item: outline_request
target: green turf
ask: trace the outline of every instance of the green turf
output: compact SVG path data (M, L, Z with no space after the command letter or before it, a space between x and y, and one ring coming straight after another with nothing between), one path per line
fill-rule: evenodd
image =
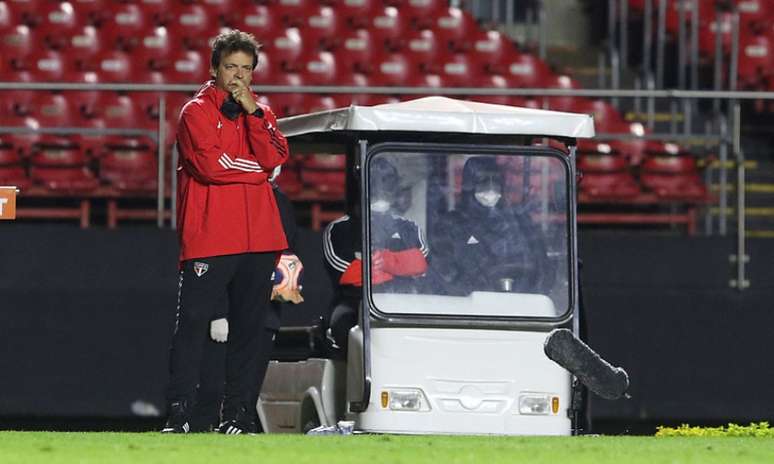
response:
M738 438L578 437L479 437L362 435L358 436L327 436L309 437L297 435L221 436L213 434L180 436L161 435L156 433L81 433L41 432L0 432L0 463L48 464L65 463L237 463L244 462L301 464L305 463L324 464L428 463L432 464L473 463L495 464L502 463L612 463L619 464L642 463L734 463L774 463L774 439Z

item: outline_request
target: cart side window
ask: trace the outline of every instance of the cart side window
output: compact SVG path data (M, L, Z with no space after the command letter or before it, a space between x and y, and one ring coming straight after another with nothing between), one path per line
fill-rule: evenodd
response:
M570 305L568 243L568 167L560 157L528 151L502 155L469 153L455 154L429 150L425 153L380 152L369 163L369 208L372 300L377 310L385 313L415 315L497 316L556 318L566 313Z

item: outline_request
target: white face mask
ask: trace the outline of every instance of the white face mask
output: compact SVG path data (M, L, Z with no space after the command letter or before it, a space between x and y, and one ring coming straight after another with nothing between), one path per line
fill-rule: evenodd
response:
M497 204L500 199L502 195L498 191L492 190L486 190L488 191L476 192L475 197L478 202L483 206L488 208L492 208Z
M370 207L372 212L379 213L384 213L388 211L391 205L389 201L381 199L375 201L371 203Z

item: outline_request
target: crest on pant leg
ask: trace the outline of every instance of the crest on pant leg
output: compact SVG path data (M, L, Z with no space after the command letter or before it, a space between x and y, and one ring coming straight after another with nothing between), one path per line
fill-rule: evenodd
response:
M195 273L198 277L200 277L208 271L208 264L203 262L194 262L193 267L193 269Z

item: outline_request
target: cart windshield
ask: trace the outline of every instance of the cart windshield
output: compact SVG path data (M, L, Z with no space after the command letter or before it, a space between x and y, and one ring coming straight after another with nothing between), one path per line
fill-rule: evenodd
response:
M526 147L522 150L500 154L484 151L458 153L435 149L408 152L403 149L380 149L368 159L368 211L370 252L371 300L375 310L384 314L405 316L520 317L558 318L570 310L570 299L568 165L565 157L557 151L545 148Z

